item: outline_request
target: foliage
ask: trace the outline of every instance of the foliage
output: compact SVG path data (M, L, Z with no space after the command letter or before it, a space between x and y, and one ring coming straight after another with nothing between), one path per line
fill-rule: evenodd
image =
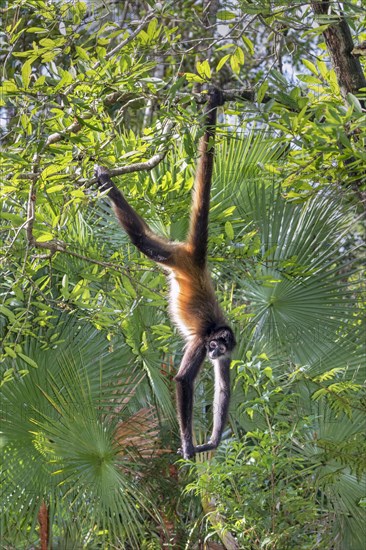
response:
M59 318L55 327L59 332L59 343L46 351L32 338L26 351L37 366L22 378L16 377L5 385L2 392L4 467L5 480L2 486L2 507L4 511L2 530L3 541L19 546L24 544L24 532L31 541L35 527L33 519L42 500L48 501L54 522L55 541L73 537L73 544L102 541L107 533L122 542L128 540L135 547L142 536L144 523L149 516L155 523L160 515L144 489L144 478L153 467L153 457L156 449L156 424L155 399L158 393L150 391L147 377L133 360L133 356L126 345L117 341L110 343L98 331L72 318ZM150 407L151 413L141 415L142 408ZM146 395L142 406L140 396L141 391ZM15 514L22 514L21 523ZM27 525L32 525L32 530L28 532Z
M339 524L350 522L352 526L348 532L347 548L362 548L363 514L359 505L363 495L356 468L352 471L350 466L364 461L365 444L363 435L365 427L363 415L355 414L354 423L332 414L325 406L319 408L317 413L306 398L306 390L301 385L293 384L287 375L280 371L273 372L266 357L254 356L239 366L236 382L241 388L245 396L245 402L240 405L235 415L237 430L244 430L245 435L239 440L235 438L230 439L221 447L213 461L193 464L190 473L192 481L187 485L187 491L214 502L213 511L209 511L205 517L210 537L222 529L217 513L225 518L224 528L236 534L240 547L281 549L302 548L329 548L335 532L339 531ZM335 444L334 437L344 442L344 446ZM334 447L330 446L328 437L333 439ZM347 464L346 471L342 467L342 463ZM352 517L356 508L356 516Z
M2 157L0 241L0 334L3 479L1 532L7 548L27 548L39 543L38 513L42 501L48 505L53 547L195 548L211 538L223 541L230 534L244 548L327 548L359 550L363 547L364 420L363 271L364 222L359 215L365 195L365 90L341 98L338 81L327 55L321 33L343 14L314 19L310 3L224 1L217 12L202 1L98 3L15 0L2 9L0 94ZM212 81L230 96L219 116L218 140L210 220L210 266L220 299L240 341L232 371L233 393L226 439L215 457L199 456L194 464L176 463L177 427L174 416L173 377L181 356L181 343L166 316L163 274L137 252L117 226L104 199L93 190L93 162L119 170L118 185L154 229L171 238L184 239L204 96L197 93ZM197 387L195 429L199 443L208 438L212 397L212 372L204 368ZM352 35L365 41L365 12L359 0L342 4ZM153 159L158 153L159 161L149 173L130 166Z

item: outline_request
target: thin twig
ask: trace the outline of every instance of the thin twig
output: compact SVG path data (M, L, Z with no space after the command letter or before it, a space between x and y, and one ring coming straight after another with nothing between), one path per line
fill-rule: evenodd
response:
M31 220L28 218L17 230L14 237L11 242L7 248L6 253L6 255L13 246L18 237L18 236L22 229L23 229L28 225Z
M112 50L106 55L105 59L108 60L112 57L117 53L125 46L135 38L143 28L146 24L153 16L153 12L150 12L142 21L138 27L123 41L120 43ZM100 61L99 61L94 64L93 69L93 70L97 69L100 65Z
M168 150L165 146L165 138L164 142L160 145L156 154L152 156L149 160L135 163L117 168L109 170L109 175L114 176L135 172L142 171L148 171L156 166L164 159L166 155ZM174 126L174 121L167 121L164 128L162 133L162 137L166 138Z
M50 145L62 140L66 136L71 133L76 133L80 131L82 127L81 123L77 121L75 121L63 131L54 133L49 136L42 149L42 151L47 147Z

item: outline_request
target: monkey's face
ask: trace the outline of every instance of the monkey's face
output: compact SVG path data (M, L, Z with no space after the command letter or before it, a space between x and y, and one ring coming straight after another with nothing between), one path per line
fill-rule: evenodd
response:
M232 330L228 327L221 327L209 336L206 346L209 359L216 359L225 355L229 355L234 348L236 344L235 338Z
M228 350L226 342L223 338L218 338L216 339L211 339L208 344L207 349L207 351L209 359L216 359L228 353Z
M207 351L209 359L216 359L225 355L229 355L235 346L236 342L233 334L230 328L225 327L218 330L212 334L210 336L207 343Z

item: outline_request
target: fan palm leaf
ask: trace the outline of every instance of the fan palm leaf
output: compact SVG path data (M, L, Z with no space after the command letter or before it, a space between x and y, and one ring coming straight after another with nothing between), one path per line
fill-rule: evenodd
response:
M75 512L73 521L79 524L79 545L93 534L94 539L129 541L136 547L147 517L158 517L156 509L138 482L135 473L144 471L144 466L139 457L139 446L134 447L133 442L144 440L144 453L151 452L157 445L157 419L153 412L141 412L135 389L141 384L145 385L145 405L147 394L146 377L134 360L133 356L126 345L116 342L113 350L102 334L84 323L61 319L54 329L60 333L61 343L54 349L40 350L35 340L30 341L26 353L39 365L24 377L8 383L2 387L3 445L3 462L2 509L12 511L3 517L2 536L14 543L14 514L21 511L22 522L16 526L23 538L34 536L39 506L45 500L55 521L54 532L62 534L62 522L58 523L61 517L67 525ZM129 436L123 426L123 418L130 425ZM134 441L131 440L131 425L134 425ZM151 392L151 407L155 401Z
M322 348L324 341L331 343L338 338L339 332L348 330L359 312L357 305L357 295L359 291L359 281L351 276L356 270L349 237L354 221L352 213L346 210L335 196L323 193L306 202L299 204L287 201L282 195L280 186L272 174L263 173L263 165L278 158L280 152L278 148L270 145L262 132L246 136L244 143L232 141L223 148L223 155L219 154L215 185L217 196L221 195L234 201L236 209L232 216L232 222L237 230L236 247L244 247L240 244L242 232L251 232L257 243L240 261L236 260L234 274L236 283L244 292L243 297L250 302L251 320L250 328L256 339L260 337L277 348L277 353L292 357L293 361L302 364L313 357L314 348ZM259 142L263 147L254 146L247 164L244 156L250 144ZM232 157L238 160L234 174L230 171ZM259 168L263 174L259 180Z
M234 300L245 302L246 325L242 326L238 355L244 363L247 349L251 351L250 357L260 356L265 350L279 386L291 398L293 419L308 418L302 434L310 442L299 451L307 463L316 464L315 474L326 507L335 514L335 538L355 549L360 548L360 535L363 531L364 515L360 503L363 481L360 477L365 468L361 452L350 452L356 448L365 429L360 386L365 379L364 346L360 301L362 289L358 255L353 235L357 222L353 212L333 193L322 191L303 203L290 202L282 195L280 179L262 168L267 164L277 163L280 152L262 131L245 136L245 144L233 141L223 147L224 154L219 156L214 188L217 200L221 200L225 206L234 202L235 209L228 218L235 230L225 268L235 282ZM259 397L254 390L243 395L237 387L232 400L231 412L235 425L247 431L266 430L268 420L255 411L252 418L243 413L246 403ZM236 158L235 171L230 171L232 158ZM242 308L238 307L238 319L243 322ZM250 148L260 138L262 146ZM279 412L272 423L282 421ZM325 378L320 384L317 377L323 374ZM248 163L245 156L250 151ZM286 382L286 370L290 376Z

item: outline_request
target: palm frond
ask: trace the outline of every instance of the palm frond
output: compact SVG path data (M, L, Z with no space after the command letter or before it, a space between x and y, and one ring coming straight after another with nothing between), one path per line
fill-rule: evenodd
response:
M353 323L358 310L355 298L358 291L357 284L351 279L354 269L349 258L349 250L342 251L351 230L351 220L342 213L342 207L331 197L321 195L303 204L295 204L284 201L277 184L261 185L256 187L248 186L242 192L248 199L236 205L245 220L253 219L252 228L256 230L260 241L254 268L249 268L247 263L239 267L238 281L246 290L246 295L251 304L255 337L262 337L276 345L278 351L291 356L295 363L304 363L313 357L314 349L337 339L337 334ZM243 280L239 277L242 270Z
M56 349L40 350L37 341L30 341L27 353L38 365L38 369L32 369L27 376L8 383L2 387L3 445L3 463L2 508L22 512L23 537L32 524L32 530L26 535L32 537L40 504L44 500L50 505L51 515L57 518L61 508L66 515L75 512L82 536L86 536L85 524L91 531L104 532L106 540L113 534L115 540L130 540L136 547L144 525L144 517L157 515L156 509L139 487L134 472L145 470L139 458L143 453L135 452L131 455L132 440L123 434L123 421L133 429L135 443L150 434L150 442L156 444L158 423L151 407L149 414L132 412L140 407L136 394L140 385L144 385L145 399L147 390L146 377L133 360L126 344L116 342L114 349L101 333L79 321L61 319L60 325L53 328L59 332L59 343ZM9 515L5 517L2 527L5 534L14 527ZM63 509L64 499L72 503L70 511ZM60 523L54 530L63 530Z

